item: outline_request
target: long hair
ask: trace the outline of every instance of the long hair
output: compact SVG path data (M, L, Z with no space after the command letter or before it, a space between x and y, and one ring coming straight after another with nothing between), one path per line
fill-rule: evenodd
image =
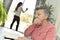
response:
M15 11L17 11L18 7L19 7L24 3L20 2L17 4L17 8L16 6Z

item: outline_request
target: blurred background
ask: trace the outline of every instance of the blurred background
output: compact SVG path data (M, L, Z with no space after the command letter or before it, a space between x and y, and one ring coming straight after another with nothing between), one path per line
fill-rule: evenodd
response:
M57 40L60 40L60 0L36 0L35 2L35 4L36 2L35 7L38 7L45 3L45 4L50 5L52 5L54 8L52 14L51 15L53 16L51 16L53 19L54 20L53 23L55 26L57 33ZM14 0L0 0L0 1L4 3L4 7L5 7L7 13L8 13L10 8L13 1Z

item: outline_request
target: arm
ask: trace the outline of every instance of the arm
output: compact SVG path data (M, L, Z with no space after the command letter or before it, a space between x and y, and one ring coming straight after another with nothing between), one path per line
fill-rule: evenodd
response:
M33 24L29 26L30 27L26 29L24 33L26 37L27 36L30 36L33 31L34 31L35 27L35 25Z
M27 7L25 11L22 10L24 9L21 9L24 14L28 9Z
M46 36L46 40L56 40L56 33L55 28L51 28L48 32Z

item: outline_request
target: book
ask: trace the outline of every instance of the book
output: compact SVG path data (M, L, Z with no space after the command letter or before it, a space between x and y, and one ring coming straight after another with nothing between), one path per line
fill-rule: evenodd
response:
M15 30L4 27L3 26L3 30L5 34L4 35L5 38L13 39L17 39L19 37L24 37L24 33L19 31L15 31Z

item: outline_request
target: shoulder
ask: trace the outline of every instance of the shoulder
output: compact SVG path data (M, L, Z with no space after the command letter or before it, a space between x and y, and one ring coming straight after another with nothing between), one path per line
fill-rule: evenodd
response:
M56 30L55 26L50 22L49 23L49 30Z
M54 25L53 25L50 21L46 27L45 28L46 33L48 31L56 31L56 29Z
M54 25L51 23L49 23L48 33L49 32L50 33L54 33L52 34L56 33L56 29Z

